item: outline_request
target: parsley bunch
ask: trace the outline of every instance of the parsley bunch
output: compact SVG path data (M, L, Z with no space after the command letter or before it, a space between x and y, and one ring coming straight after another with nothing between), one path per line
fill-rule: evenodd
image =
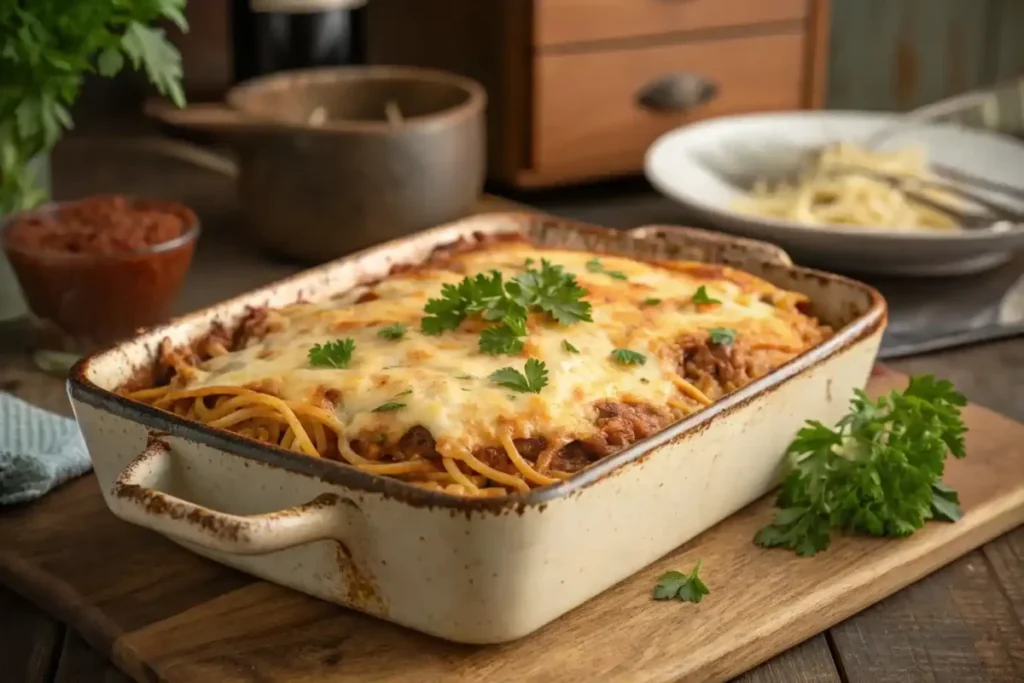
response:
M849 413L832 429L816 421L807 422L787 451L788 467L777 501L779 509L772 524L760 529L754 540L760 546L789 548L806 557L828 548L832 529L877 536L896 537L908 536L930 519L954 521L961 515L957 493L940 481L948 453L961 459L965 454L964 436L966 428L958 411L967 401L949 382L927 375L911 378L907 388L872 401L862 392L857 390Z
M479 315L486 321L500 323L486 329L480 336L479 347L482 352L494 355L518 353L523 347L523 339L527 334L526 323L529 312L544 312L562 324L591 320L591 305L582 299L588 292L577 284L574 274L565 272L562 266L542 260L540 269L527 268L526 272L506 283L500 271L496 270L463 279L459 284L443 284L440 298L430 299L423 310L427 314L421 321L421 329L426 334L435 335L458 328L468 316Z
M185 31L187 26L183 13L185 0L9 0L0 4L0 215L34 207L47 198L26 166L33 158L52 149L64 131L73 127L69 109L77 98L85 73L96 72L109 78L121 70L127 58L134 68L143 68L156 89L180 106L185 102L180 83L182 72L180 54L166 39L162 30L148 26L154 21L166 18Z

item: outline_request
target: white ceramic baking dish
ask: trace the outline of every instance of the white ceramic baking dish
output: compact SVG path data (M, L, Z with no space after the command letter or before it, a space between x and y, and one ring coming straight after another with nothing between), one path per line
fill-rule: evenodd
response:
M769 245L683 228L643 228L631 233L582 226L531 214L498 214L469 219L378 246L186 317L80 362L73 370L68 389L108 506L119 517L159 532L198 553L270 581L446 639L469 643L496 643L521 638L630 575L769 491L775 483L784 449L806 418L832 423L844 413L853 389L866 383L886 321L885 303L874 289L843 278L793 267L783 252ZM623 254L728 263L810 297L816 314L838 330L833 338L736 393L554 486L497 499L465 499L415 488L396 480L362 473L339 463L307 457L199 425L111 393L152 362L162 337L183 344L203 334L214 320L235 322L249 305L284 305L302 297L312 301L385 276L395 264L422 262L434 248L477 233L523 232L539 243Z

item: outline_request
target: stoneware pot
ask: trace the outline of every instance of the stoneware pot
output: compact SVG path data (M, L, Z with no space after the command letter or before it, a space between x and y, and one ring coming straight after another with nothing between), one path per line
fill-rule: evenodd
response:
M170 126L213 133L235 151L238 163L216 165L236 174L247 235L272 253L311 263L321 262L464 216L480 197L485 177L485 92L477 82L444 72L417 68L372 66L317 69L281 73L248 81L228 91L225 104L196 105L181 109L151 102L146 111Z

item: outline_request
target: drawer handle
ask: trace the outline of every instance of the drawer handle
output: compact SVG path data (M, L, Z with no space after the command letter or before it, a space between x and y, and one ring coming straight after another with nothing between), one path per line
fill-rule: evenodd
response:
M643 87L637 95L637 103L646 109L657 112L683 112L701 105L713 99L718 93L718 85L700 75L689 73L676 73L660 77Z

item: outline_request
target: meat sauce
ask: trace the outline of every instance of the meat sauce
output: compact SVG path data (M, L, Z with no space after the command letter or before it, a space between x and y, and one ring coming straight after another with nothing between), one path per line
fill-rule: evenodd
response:
M3 246L34 317L42 326L45 347L81 353L129 337L138 329L165 321L190 263L199 226L194 212L179 203L151 200L134 200L121 196L98 196L15 215L3 230Z

